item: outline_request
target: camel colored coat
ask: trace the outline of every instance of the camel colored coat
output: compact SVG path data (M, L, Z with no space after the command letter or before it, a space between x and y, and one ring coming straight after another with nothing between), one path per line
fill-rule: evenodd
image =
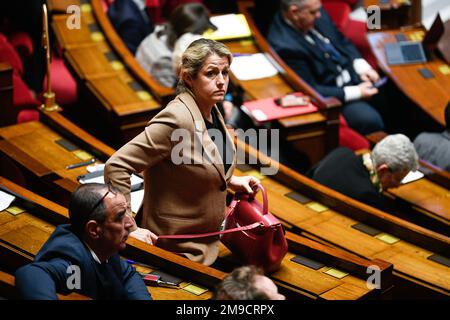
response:
M222 117L215 106L213 110L227 134L227 143L231 143L233 150L232 164L227 173L224 173L224 166L217 148L208 133L201 113L192 95L186 92L180 94L150 121L144 131L117 151L107 162L105 168L105 181L110 182L124 194L129 204L130 194L130 174L143 172L145 187L142 227L150 230L158 235L195 234L218 231L224 218L226 206L226 187L235 167L235 147L227 131ZM180 253L195 261L208 265L212 264L218 256L219 240L218 236L191 240L176 240L162 239L157 242L158 246L173 252Z

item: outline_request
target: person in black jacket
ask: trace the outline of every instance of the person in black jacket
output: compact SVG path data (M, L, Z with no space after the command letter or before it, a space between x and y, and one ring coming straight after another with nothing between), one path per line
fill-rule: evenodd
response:
M132 222L130 217L126 214L127 204L124 196L103 184L86 184L78 187L72 195L69 210L71 224L59 225L38 253L33 263L27 265L17 270L15 274L17 287L20 294L24 299L52 300L57 299L56 293L66 294L76 292L94 299L129 299L150 300L151 298L143 281L134 268L120 258L117 252L124 249Z
M342 113L350 127L364 135L372 132L384 130L384 122L379 112L381 107L386 108L378 91L373 85L379 78L378 74L361 56L355 47L339 32L329 16L322 7L320 0L281 0L281 9L275 16L270 26L267 37L268 42L291 69L323 96L328 97L335 97L343 103ZM366 100L370 99L370 104ZM374 100L379 100L376 104Z
M417 170L418 166L418 157L413 145L409 138L401 134L397 134L387 136L377 144L371 153L366 153L361 156L359 156L349 149L345 148L337 148L331 152L305 175L322 184L357 200L377 208L384 211L390 211L383 198L381 192L386 189L398 187L405 176L411 171Z
M129 50L135 55L137 49L142 40L154 30L154 26L147 13L145 6L145 0L116 0L109 6L107 14L112 24L123 41Z

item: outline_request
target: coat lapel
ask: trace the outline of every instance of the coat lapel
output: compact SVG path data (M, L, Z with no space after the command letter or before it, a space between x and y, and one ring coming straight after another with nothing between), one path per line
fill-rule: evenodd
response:
M195 139L200 140L202 147L202 151L205 159L211 163L216 169L221 178L222 182L226 185L227 180L225 175L224 168L220 154L215 143L211 139L206 129L206 126L202 115L195 101L193 96L189 93L183 93L179 95L180 100L185 104L190 111L193 118L195 129ZM219 115L220 122L224 127L223 121ZM218 112L215 106L213 112ZM229 138L227 133L227 139L232 139ZM225 133L227 131L225 127ZM209 152L210 150L215 152ZM233 150L234 152L234 145Z

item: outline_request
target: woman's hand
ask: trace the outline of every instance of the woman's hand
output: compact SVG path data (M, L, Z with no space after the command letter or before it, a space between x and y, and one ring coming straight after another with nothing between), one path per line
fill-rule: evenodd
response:
M244 192L252 195L256 195L257 190L255 186L261 182L256 178L252 176L235 176L233 175L230 180L228 184L228 187L232 190L237 193L240 192Z
M137 229L129 234L132 237L144 242L153 245L155 242L156 244L157 236L149 230L148 229L140 228L138 227Z

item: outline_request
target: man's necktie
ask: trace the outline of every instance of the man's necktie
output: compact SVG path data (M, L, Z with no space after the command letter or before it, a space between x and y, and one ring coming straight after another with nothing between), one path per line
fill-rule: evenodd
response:
M314 41L316 45L319 49L320 50L326 54L328 54L331 59L336 63L342 66L345 62L343 57L339 52L331 43L332 42L325 41L319 37L313 32L309 32L308 34Z

